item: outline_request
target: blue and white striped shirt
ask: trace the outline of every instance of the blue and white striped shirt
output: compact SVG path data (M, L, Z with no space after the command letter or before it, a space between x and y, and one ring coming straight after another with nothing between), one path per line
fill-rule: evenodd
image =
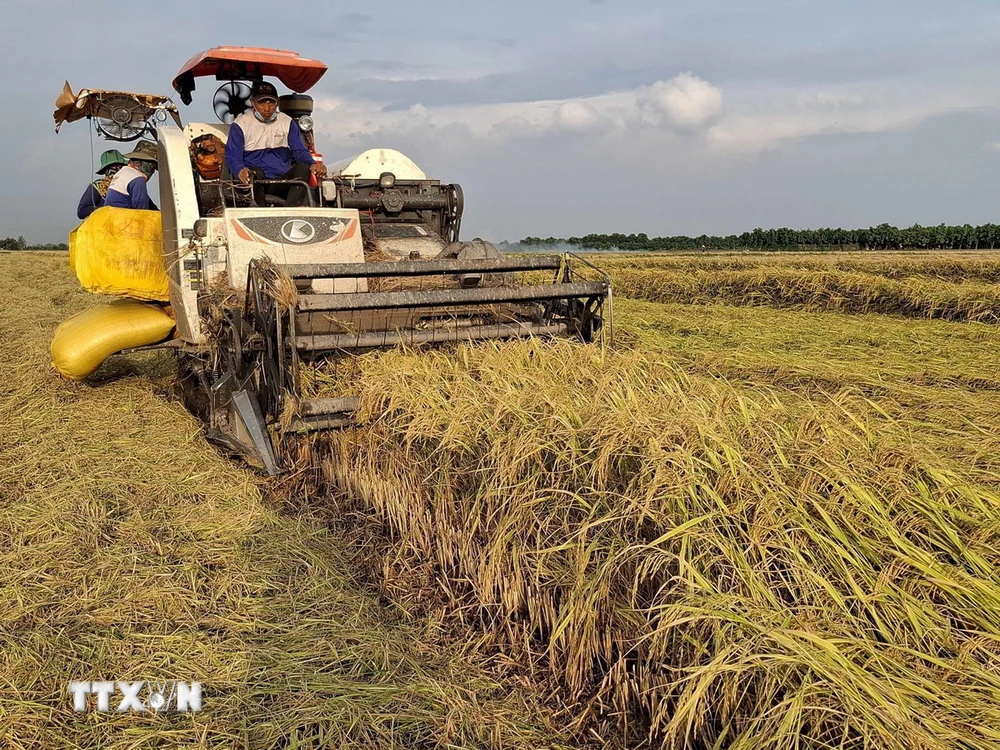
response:
M267 179L275 179L288 172L292 167L293 161L299 163L314 164L314 159L305 145L298 125L292 118L281 112L277 113L274 123L260 122L251 111L238 116L230 127L225 152L225 160L233 179L237 178L244 167L262 169Z

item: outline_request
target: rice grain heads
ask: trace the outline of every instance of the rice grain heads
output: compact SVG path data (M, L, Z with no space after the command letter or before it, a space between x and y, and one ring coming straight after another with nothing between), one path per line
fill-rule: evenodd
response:
M748 268L734 267L717 270L635 270L628 267L612 272L612 281L617 292L629 297L657 302L674 302L696 304L719 302L735 305L754 305L858 313L883 313L919 318L940 318L959 321L1000 322L1000 294L993 283L969 282L952 283L929 277L890 278L876 274L854 271L799 269L789 268L777 263Z
M363 430L327 437L326 477L357 510L378 514L396 543L388 568L402 590L421 578L413 572L429 565L458 617L477 625L552 681L575 728L613 723L625 737L672 748L995 748L1000 740L1000 583L996 575L1000 542L1000 507L996 475L977 475L921 449L908 427L853 390L808 399L764 385L751 390L627 352L601 356L594 348L529 342L460 348L456 352L393 352L366 360L360 375Z

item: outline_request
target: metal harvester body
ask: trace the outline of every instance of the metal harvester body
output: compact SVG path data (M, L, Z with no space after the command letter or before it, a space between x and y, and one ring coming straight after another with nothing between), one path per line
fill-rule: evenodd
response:
M229 125L190 123L182 128L160 128L157 134L165 262L170 281L170 303L177 326L177 339L171 342L180 358L181 384L188 405L208 423L209 436L248 457L273 474L282 471L282 443L298 433L347 426L358 405L357 393L333 398L304 398L301 382L302 364L388 346L562 335L590 342L604 335L610 304L610 285L606 274L573 254L505 255L488 242L459 240L464 201L461 187L430 178L403 153L377 148L330 166L327 178L305 187L309 205L288 206L289 184L271 183L263 193L243 187L224 171L217 179L206 179L191 163L191 143L210 135L226 142Z

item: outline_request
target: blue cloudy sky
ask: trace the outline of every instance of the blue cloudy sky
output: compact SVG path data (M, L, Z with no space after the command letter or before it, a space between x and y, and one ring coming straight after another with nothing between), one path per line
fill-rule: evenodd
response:
M282 47L325 61L331 69L311 93L317 100L318 144L328 163L378 145L401 149L433 176L462 183L468 199L464 234L497 239L620 231L653 234L733 233L759 226L865 226L886 221L901 225L1000 221L1000 4L993 0L825 0L705 0L684 3L648 0L382 0L376 3L315 2L163 3L72 0L3 0L0 11L2 89L0 237L19 234L38 242L61 242L75 223L75 206L92 173L91 134L87 122L71 123L56 136L51 121L52 104L67 77L73 86L168 93L174 73L197 51L220 44ZM213 120L207 104L213 82L200 82L192 107L179 106L184 120ZM95 139L96 153L108 146Z

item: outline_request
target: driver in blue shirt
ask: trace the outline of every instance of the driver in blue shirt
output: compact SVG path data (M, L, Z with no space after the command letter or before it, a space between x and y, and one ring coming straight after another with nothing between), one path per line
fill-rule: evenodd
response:
M278 101L277 91L273 84L259 80L253 86L251 96L251 110L238 116L230 127L225 152L225 161L235 179L248 186L253 179L308 181L310 173L322 177L326 175L326 167L321 163L317 163L304 143L301 132L296 122L286 114L277 111ZM289 190L286 206L301 206L307 204L305 184L294 184ZM262 195L256 201L261 202Z

